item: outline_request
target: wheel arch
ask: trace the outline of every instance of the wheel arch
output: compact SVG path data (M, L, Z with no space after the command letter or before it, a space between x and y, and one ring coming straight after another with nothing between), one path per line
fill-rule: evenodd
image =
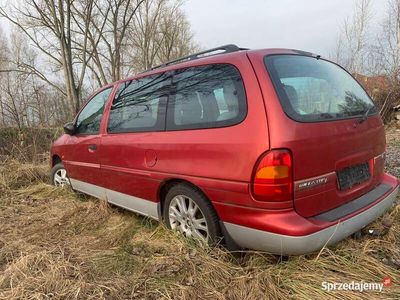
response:
M62 162L62 161L59 155L55 154L53 154L51 160L52 158L51 165L53 167L57 164Z
M179 178L171 178L162 182L160 185L157 197L159 199L157 199L159 203L160 217L162 218L164 208L164 204L165 198L169 190L172 186L180 184L184 184L189 186L201 193L205 198L210 203L214 210L219 220L220 218L212 203L212 202L204 191L197 185L185 179Z

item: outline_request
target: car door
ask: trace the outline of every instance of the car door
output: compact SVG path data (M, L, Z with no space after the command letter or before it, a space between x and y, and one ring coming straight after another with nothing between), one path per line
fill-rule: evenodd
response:
M108 202L157 218L157 207L154 196L157 190L159 182L152 177L151 173L156 167L158 157L155 148L158 142L155 136L157 132L164 131L165 127L166 104L171 75L163 73L126 81L120 84L115 94L109 113L107 128L107 133L102 136L101 163L102 176L107 179L104 181Z
M101 124L105 105L112 91L112 87L107 87L99 92L90 99L75 119L75 133L70 137L66 153L64 155L64 162L73 188L99 198L105 198L104 190L101 186L101 179L99 159Z

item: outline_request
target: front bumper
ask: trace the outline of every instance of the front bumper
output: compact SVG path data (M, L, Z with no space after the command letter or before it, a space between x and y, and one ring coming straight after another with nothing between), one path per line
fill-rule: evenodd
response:
M375 220L391 207L395 201L400 187L396 186L393 190L377 203L365 210L347 219L338 221L336 224L313 233L307 235L297 236L284 235L243 226L227 222L223 222L226 230L230 237L238 246L251 249L265 251L276 254L285 255L297 255L309 253L321 249L325 246L332 245L340 241L361 229Z

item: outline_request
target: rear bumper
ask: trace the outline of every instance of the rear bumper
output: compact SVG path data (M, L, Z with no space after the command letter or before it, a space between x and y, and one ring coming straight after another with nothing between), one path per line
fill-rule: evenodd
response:
M297 255L309 253L320 249L327 245L331 245L340 241L374 221L393 205L396 199L399 188L396 183L396 186L376 203L367 209L363 210L349 218L337 221L335 224L307 235L295 236L280 234L252 228L227 222L223 222L227 232L235 243L241 247L246 248L265 251L276 254L287 255Z

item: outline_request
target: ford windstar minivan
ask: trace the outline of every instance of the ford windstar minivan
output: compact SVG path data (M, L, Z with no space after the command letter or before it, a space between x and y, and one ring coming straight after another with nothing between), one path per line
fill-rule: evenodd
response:
M54 144L51 151L52 181L55 185L70 184L73 189L108 201L113 204L163 222L170 228L190 237L210 243L223 241L230 247L247 248L285 255L309 253L335 243L358 231L376 219L393 205L398 191L398 179L384 172L385 150L385 138L384 127L377 109L365 91L351 75L338 65L311 53L296 50L280 49L250 50L231 45L226 45L173 61L136 76L107 85L92 95L73 121L65 125L65 133Z

